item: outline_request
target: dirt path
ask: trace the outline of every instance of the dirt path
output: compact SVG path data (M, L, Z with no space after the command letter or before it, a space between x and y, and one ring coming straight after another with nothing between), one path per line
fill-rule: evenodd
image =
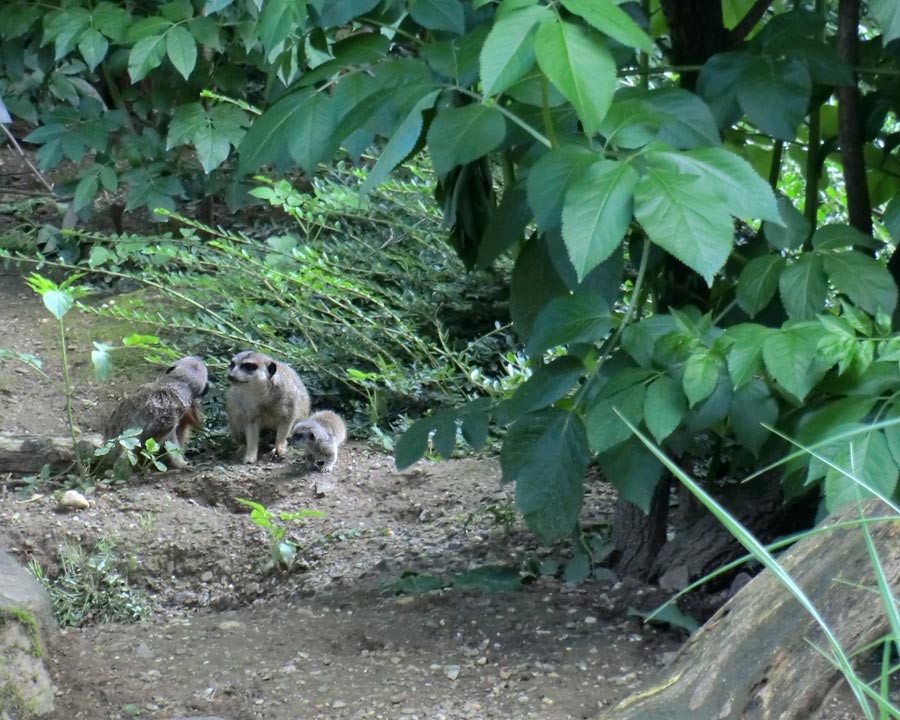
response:
M649 610L665 597L655 589L607 578L571 586L552 574L535 578L516 593L453 588L399 597L385 588L409 571L450 579L473 568L496 565L518 568L565 560L565 547L540 550L518 522L509 527L500 522L511 504L494 459L472 458L435 464L422 462L401 474L390 459L359 443L349 443L325 492L315 492L316 479L289 462L242 466L227 459L187 454L193 465L182 472L152 475L124 486L98 487L91 508L75 514L58 513L54 496L22 498L13 480L0 481L0 546L54 574L66 545L94 549L100 541L119 561L117 567L149 601L153 615L139 624L96 624L63 632L53 645L51 669L59 692L55 720L99 720L212 716L230 720L292 720L320 718L448 719L588 718L630 693L679 647L680 636L645 627L626 613L632 607ZM62 402L31 376L0 362L0 432L62 433ZM52 335L39 300L13 276L0 276L0 346L33 353L50 350ZM290 525L290 537L300 545L302 561L291 573L266 569L269 540L234 499L249 498L277 513L307 508L321 510L326 517ZM77 410L86 430L95 430L118 389L137 380L121 376L115 384L98 388L85 381ZM592 487L585 501L585 519L594 525L606 521L611 502L602 487ZM72 347L82 380L88 375L85 348Z

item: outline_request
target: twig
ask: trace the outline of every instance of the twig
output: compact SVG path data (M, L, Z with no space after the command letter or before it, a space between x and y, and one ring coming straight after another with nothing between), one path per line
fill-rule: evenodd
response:
M0 127L10 140L13 145L22 157L24 161L32 171L44 185L52 195L56 196L53 187L44 176L31 162L6 125L0 122Z

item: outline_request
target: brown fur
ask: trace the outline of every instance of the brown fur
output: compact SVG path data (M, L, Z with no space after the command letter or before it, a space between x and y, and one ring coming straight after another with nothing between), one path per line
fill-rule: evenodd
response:
M346 438L346 425L339 415L331 411L326 410L314 413L305 420L296 424L291 432L290 441L304 447L306 463L310 468L314 467L323 472L331 472L335 466L339 448Z

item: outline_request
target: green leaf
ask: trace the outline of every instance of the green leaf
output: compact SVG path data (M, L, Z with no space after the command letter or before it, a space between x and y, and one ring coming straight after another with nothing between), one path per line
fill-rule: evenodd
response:
M182 22L191 18L194 12L191 0L171 0L160 6L159 10L162 15L174 23Z
M73 204L76 212L91 206L99 188L99 178L97 173L93 172L85 176L77 184L73 199Z
M297 4L292 0L266 0L262 7L258 27L259 39L263 47L266 57L270 57L274 51L278 49L281 43L293 32L297 19Z
M183 26L175 25L168 32L166 38L166 48L168 56L174 67L187 80L196 65L197 55L197 46L193 37Z
M455 410L451 410L439 412L432 416L432 420L435 428L432 440L432 444L436 453L447 460L451 457L456 445L457 431L456 414Z
M511 246L521 244L525 236L525 230L532 218L532 214L527 202L525 191L520 184L507 188L500 203L491 215L479 245L476 268L483 269L487 268Z
M763 371L762 352L763 343L770 335L779 331L751 323L743 323L729 327L721 337L722 346L728 348L727 355L727 362L729 371L735 390Z
M113 3L104 0L95 5L92 15L92 25L107 37L115 41L122 41L125 37L132 18L127 11Z
M777 202L781 223L765 221L762 228L768 242L772 248L778 250L799 249L809 237L812 228L804 215L797 210L789 199L785 197L780 197Z
M898 194L888 203L884 210L882 218L882 222L895 244L900 244L900 194Z
M658 138L661 142L679 149L721 145L721 141L712 112L704 101L694 93L680 88L669 87L649 90L628 89L624 97L636 97L648 100L654 108L662 114L663 118Z
M547 7L532 5L509 13L497 20L485 40L480 57L482 87L485 96L491 96L501 92L525 75L534 63L534 50L532 37L538 23L553 19L553 14Z
M319 5L319 27L328 28L335 28L345 25L355 18L369 12L379 4L379 0L326 0Z
M229 156L231 145L227 136L210 125L205 125L199 128L194 138L194 144L198 158L204 171L207 175L222 164Z
M890 42L900 37L900 6L893 0L869 0L867 4L870 13L877 21L882 31L882 41L885 46Z
M320 82L324 80L337 79L351 67L374 65L384 58L390 48L390 41L383 35L374 33L355 34L332 45L333 58L305 72L296 83L296 87L306 87Z
M133 46L129 54L128 71L132 83L136 83L143 79L149 72L161 64L166 52L166 44L164 36L152 36L141 39Z
M813 234L811 240L812 247L816 250L825 250L842 249L854 247L875 248L876 244L870 236L849 225L843 224L831 224L819 227Z
M555 297L568 294L566 286L554 267L545 238L540 236L529 240L516 259L510 284L510 312L517 334L522 341L527 341L532 331L534 320L547 303Z
M597 38L574 23L557 20L550 22L545 22L539 26L534 41L534 51L539 66L549 79L571 103L589 136L596 133L610 105L616 86L616 64L608 49Z
M765 423L773 427L779 416L778 404L765 382L759 379L754 379L737 389L732 398L729 414L729 424L739 442L757 457L763 445L772 433L761 424Z
M104 381L112 374L112 364L109 353L101 349L96 349L91 352L91 358L94 369L95 379L98 384Z
M560 225L564 199L567 190L597 158L597 154L580 146L570 145L551 150L542 155L529 171L527 181L527 197L539 230L543 232Z
M716 54L708 59L701 70L697 82L697 93L705 100L716 121L717 127L724 128L734 124L740 118L740 108L737 98L737 78L744 67L750 64L752 55L745 52L726 52Z
M747 264L739 277L736 289L736 298L740 307L751 317L757 314L768 306L778 288L780 275L785 266L786 262L784 258L778 255L763 255L752 260Z
M699 274L711 285L714 276L727 260L732 248L734 231L731 217L703 179L684 175L668 161L654 156L644 176L635 187L635 215L654 244L658 245ZM651 160L652 152L645 156Z
M844 441L841 449L832 456L832 462L885 497L891 498L897 489L898 467L891 454L884 434L879 431L873 431ZM844 504L873 496L870 492L840 471L830 468L826 471L825 490L825 501L827 509L831 511Z
M653 104L646 99L635 97L623 97L620 92L614 99L607 112L599 129L601 134L615 147L630 149L643 147L656 137L667 116L655 108Z
M422 113L432 107L441 91L433 90L420 99L413 107L410 112L393 132L390 139L383 149L376 164L369 172L361 187L360 192L366 194L383 181L410 153L416 145L422 132L423 122Z
M572 13L581 17L594 28L606 34L626 46L653 53L655 48L651 39L618 4L615 0L562 0L563 6Z
M61 319L72 307L74 303L74 299L71 292L54 289L49 289L42 293L42 299L45 306L57 319Z
M416 23L428 29L450 32L461 36L465 31L465 20L463 7L458 0L411 0L409 7L409 14Z
M512 592L523 589L523 578L517 568L497 565L489 565L475 568L454 577L452 587L459 589L474 589L489 592Z
M705 349L694 353L687 359L682 380L682 387L691 408L709 397L715 389L719 379L720 370L723 366L723 358L715 352Z
M432 418L421 418L406 430L397 442L395 452L395 464L398 470L403 470L422 458L427 450L429 437L436 426Z
M643 414L645 424L660 445L678 426L687 410L687 404L685 395L677 382L667 375L662 375L648 386L644 402Z
M548 407L569 393L584 373L585 369L583 364L577 357L563 356L537 369L531 377L517 389L512 398L502 404L498 409L502 422L507 423L517 419L523 415Z
M593 164L577 179L572 182L565 196L562 217L562 235L579 282L593 269L608 258L621 243L631 221L634 202L634 192L640 178L637 172L629 164L608 160L603 160Z
M783 306L791 319L811 319L823 309L827 295L827 286L822 257L813 253L804 253L797 261L782 270L779 281L780 293Z
M79 40L78 45L79 50L89 69L93 71L100 62L105 58L109 45L108 41L99 31L89 27L84 33Z
M769 135L782 140L793 141L798 127L806 116L812 85L809 71L803 62L793 59L774 58L755 54L740 71L737 81L737 96L741 106L751 122Z
M792 326L787 326L767 337L763 344L763 357L766 369L782 388L797 401L801 402L824 374L814 364L816 359L818 342L825 332L820 323L798 323Z
M172 27L173 23L169 20L160 16L151 16L138 21L128 26L126 42L137 43L142 40L152 37L159 39Z
M848 297L853 303L873 316L880 311L892 313L897 304L897 287L892 276L885 266L876 259L857 251L850 251L824 256L824 269L829 279L839 291Z
M203 106L196 102L180 106L174 112L170 120L167 137L166 149L168 150L179 145L192 143L194 138L201 129L208 126L209 120Z
M605 476L616 489L621 498L639 507L644 513L648 513L653 497L662 474L663 467L650 451L636 438L631 438L626 442L598 456L597 461Z
M592 294L581 293L554 298L541 310L536 319L527 346L527 353L533 357L550 348L559 345L596 342L606 336L612 326L612 315L608 304L603 298Z
M684 173L701 176L710 182L721 200L732 215L741 218L757 218L781 223L781 219L779 209L770 185L757 174L749 163L733 153L722 148L713 148L707 147L683 152L662 153L669 159Z
M462 418L461 431L464 439L475 451L479 450L485 445L489 430L493 402L488 398L477 398L466 405L462 410Z
M891 406L890 411L885 419L895 421L895 424L884 427L885 436L892 456L896 464L900 465L900 400L895 400Z
M631 436L631 432L614 411L615 408L636 425L643 417L646 392L646 385L642 382L611 396L598 399L588 408L585 419L590 447L594 452L601 453L625 441Z
M447 174L454 166L466 164L488 153L500 145L505 136L506 130L505 120L501 114L492 108L478 104L472 104L461 107L453 107L438 113L432 122L428 134L428 144L431 151L435 170L442 175Z
M516 482L516 504L529 528L543 544L569 536L578 520L583 498L582 482L590 456L583 424L576 414L557 409L551 409L523 417L510 428L504 441L500 458L504 482Z

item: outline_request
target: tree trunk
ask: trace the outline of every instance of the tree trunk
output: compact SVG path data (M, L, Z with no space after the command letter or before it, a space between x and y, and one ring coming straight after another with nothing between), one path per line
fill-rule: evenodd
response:
M694 66L703 64L713 55L729 48L729 37L724 25L721 0L662 0L661 4L670 31L672 60L674 64ZM699 73L695 71L686 71L681 73L681 86L693 91Z
M75 462L71 436L20 436L0 435L0 473L31 474L39 472L44 465L48 464L52 473L62 472L71 467ZM103 437L98 434L87 434L79 436L79 446L82 456L91 456L95 449L103 445Z
M647 515L637 506L619 497L616 502L612 533L612 542L616 548L617 558L613 566L616 572L643 580L648 577L660 549L666 541L666 535L671 477L667 473L659 480L650 505L650 511Z
M600 720L682 720L686 717L723 720L799 720L814 717L842 677L816 647L830 653L829 645L818 625L770 572L764 571L743 588L689 640L669 667L652 683L600 716ZM814 603L848 655L890 633L889 621L877 596L871 592L876 583L861 528L844 528L806 538L781 557L781 563ZM869 525L885 576L895 596L900 590L900 521L886 521ZM859 518L859 510L852 503L825 519L828 525ZM865 516L880 516L882 506L875 500L863 504ZM865 652L855 660L865 661Z

